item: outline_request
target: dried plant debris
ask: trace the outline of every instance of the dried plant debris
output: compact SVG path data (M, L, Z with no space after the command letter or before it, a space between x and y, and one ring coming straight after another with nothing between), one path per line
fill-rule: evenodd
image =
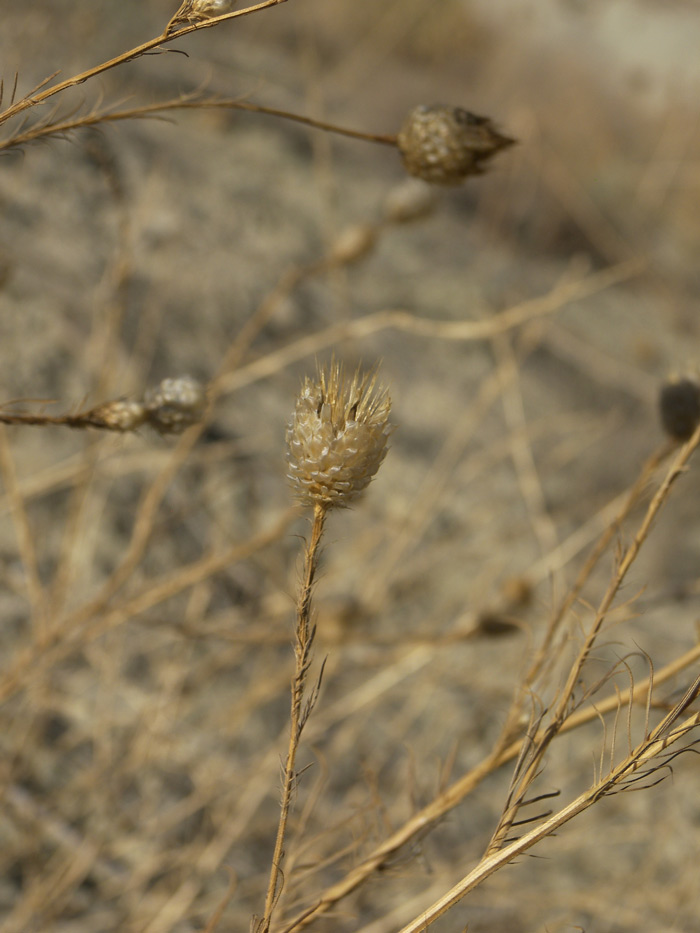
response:
M421 105L414 108L407 117L398 135L398 146L407 172L430 183L444 185L460 185L467 177L483 174L486 162L502 150L514 144L515 140L498 132L489 118L476 115L464 109L442 105Z

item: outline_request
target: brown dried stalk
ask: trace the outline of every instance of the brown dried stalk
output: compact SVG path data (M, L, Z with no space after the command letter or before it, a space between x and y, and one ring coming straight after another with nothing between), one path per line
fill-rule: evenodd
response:
M486 856L476 868L429 908L401 929L400 933L420 933L491 875L561 827L570 820L606 796L638 786L650 786L662 779L654 776L669 763L664 760L668 749L688 736L700 723L700 712L693 713L678 725L677 722L700 695L700 677L698 677L683 697L664 718L619 764L582 794L554 815L508 846ZM678 751L668 757L676 757Z
M320 685L320 676L305 703L306 685L311 659L315 630L310 621L312 592L318 566L319 548L328 507L322 503L317 503L314 509L311 536L306 549L303 576L297 603L297 619L295 635L295 671L292 683L291 700L291 724L288 750L283 773L283 789L278 826L263 917L258 920L254 919L254 933L268 933L273 913L281 891L281 875L287 826L293 793L297 778L295 763L302 732L317 698Z
M337 883L324 890L314 904L299 914L283 928L282 933L291 933L304 928L359 887L376 871L380 869L402 848L432 826L466 797L488 776L502 766L518 758L522 754L527 739L518 739L499 751L495 751L413 816ZM572 731L617 711L626 704L646 704L651 689L667 682L700 660L700 644L651 675L624 691L616 691L607 698L572 714L563 725L560 734Z
M497 850L504 844L529 788L541 769L544 755L576 705L574 695L580 680L583 668L601 631L609 611L659 512L669 495L673 484L685 470L690 458L700 442L700 428L698 428L686 444L682 447L649 505L643 520L635 536L622 557L615 573L599 605L592 623L568 673L566 681L557 698L546 726L538 730L538 734L527 754L527 758L511 789L508 802L488 849L489 853Z
M542 647L538 652L527 674L502 732L491 753L476 766L456 781L381 843L343 878L322 892L314 905L299 914L283 928L283 933L302 929L360 886L402 848L441 819L497 769L523 755L528 739L513 737L513 727L527 686L532 684L542 669L546 653ZM545 635L543 645L551 647L556 630L570 609L606 548L638 501L653 471L668 454L668 448L663 448L652 455L644 464L619 513L603 533L591 552L573 586L556 611ZM608 698L595 704L568 714L559 725L558 734L570 731L618 709L625 703L640 703L652 688L652 678L647 678L625 691L616 691ZM643 527L648 531L651 522L668 495L671 485L684 469L699 440L696 436L682 449L649 508ZM658 686L700 659L700 646L690 651L655 674L653 681ZM610 588L617 582L615 594L622 581L619 567ZM640 531L634 540L640 544ZM543 739L543 734L535 737L535 741Z
M377 372L363 373L358 369L352 379L346 379L343 366L334 360L326 370L319 366L316 379L305 379L287 430L287 448L288 476L295 496L303 505L313 505L313 520L310 540L306 549L303 576L298 598L295 637L295 667L291 695L291 725L288 751L284 768L282 801L263 917L252 922L255 933L267 933L282 889L281 877L286 833L293 792L297 778L295 763L302 732L318 696L321 676L305 700L305 694L315 630L310 621L312 593L318 565L319 547L328 510L335 508L345 508L365 490L378 470L387 452L387 441L394 428L388 421L391 403L386 389L377 384Z
M149 105L115 111L101 110L57 122L46 121L16 133L0 143L0 151L6 151L34 142L52 137L60 137L81 129L122 121L155 118L172 111L181 110L217 109L237 110L262 114L293 121L316 129L366 141L392 146L396 146L396 136L370 133L355 130L286 111L233 99L209 98L198 98L191 96Z
M189 23L175 30L170 29L170 23L161 35L115 57L50 87L42 90L58 73L48 77L28 95L13 103L0 113L0 125L68 89L80 85L93 78L121 65L155 51L161 50L164 45L201 29L211 28L225 21L250 14L286 2L286 0L262 0L262 2L246 8L201 21Z

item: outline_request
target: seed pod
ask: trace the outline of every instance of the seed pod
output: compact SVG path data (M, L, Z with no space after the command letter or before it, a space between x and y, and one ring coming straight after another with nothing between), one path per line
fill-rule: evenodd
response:
M391 403L386 389L377 385L375 372L361 374L358 370L352 380L346 379L341 365L333 360L327 370L319 369L316 380L306 379L296 403L296 408L287 429L287 449L288 477L296 497L303 504L329 507L347 507L369 484L387 454L387 441L394 428L388 421Z
M501 150L514 144L514 140L499 133L489 118L476 115L463 109L441 105L426 106L421 104L410 112L399 133L397 141L407 173L432 183L446 185L459 185L469 176L484 174L484 163Z
M165 379L156 387L147 391L144 397L144 404L148 423L161 434L170 434L181 433L188 427L200 421L206 409L206 393L204 388L195 378L188 376L183 376L178 378Z
M90 410L86 415L86 420L91 426L119 432L126 432L135 430L146 422L147 415L144 405L140 402L124 400L115 400L106 402Z
M662 386L659 398L659 408L662 425L667 434L672 438L679 441L686 440L691 436L700 422L700 386L696 381L689 378L672 378Z

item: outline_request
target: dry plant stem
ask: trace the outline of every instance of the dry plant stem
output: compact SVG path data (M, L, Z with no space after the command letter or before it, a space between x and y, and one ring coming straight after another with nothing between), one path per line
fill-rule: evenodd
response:
M553 816L508 846L484 858L477 867L427 910L401 929L400 933L420 933L495 872L529 849L607 795L623 789L627 780L634 781L634 775L647 765L654 771L661 766L654 761L674 744L684 738L700 724L700 713L693 714L676 726L677 721L697 698L700 691L700 677L691 686L682 699L627 757L598 782Z
M614 600L651 529L652 524L669 495L673 484L685 470L692 455L700 442L700 426L679 452L662 483L652 499L644 518L634 538L623 555L605 594L599 605L592 623L557 698L547 725L538 732L521 773L514 782L509 795L509 801L490 844L488 852L499 849L508 835L527 791L541 769L543 757L575 705L574 692L580 681L582 671L599 634Z
M526 739L512 739L512 715L508 722L490 755L456 781L385 840L338 882L325 890L314 905L298 915L284 928L283 933L303 928L361 885L407 843L433 825L467 796L491 773L522 754ZM609 528L604 532L574 584L577 596L596 563L645 488L653 471L668 454L668 448L664 447L651 456L644 465L628 496L626 503ZM560 724L559 733L568 732L620 708L621 704L643 702L652 686L652 678L647 678L626 691L616 692L607 699L570 714ZM683 470L699 440L696 435L681 450L649 508L643 527L648 532L651 522L668 494L671 485ZM655 673L653 683L658 686L700 659L700 645ZM573 602L565 598L554 618L562 618ZM526 676L527 682L531 682L540 670L537 660ZM554 631L551 623L546 636L550 644ZM640 543L641 528L634 541ZM544 736L543 732L535 737L536 742ZM621 581L618 570L615 579ZM539 651L540 665L543 656Z
M310 622L312 593L318 565L320 541L323 533L327 509L324 504L316 504L314 508L311 535L306 551L302 583L298 594L295 642L295 669L291 693L291 723L289 745L283 776L283 789L279 820L263 917L255 927L257 933L268 933L272 917L280 892L280 882L287 825L296 778L295 760L302 732L315 698L314 692L305 704L304 699L314 635L314 629Z
M517 758L523 751L525 739L518 739L507 747L493 753L464 775L389 837L340 881L325 890L315 904L299 914L283 929L282 933L290 933L304 928L361 885L403 847L419 834L424 832L460 802L494 771ZM593 706L586 707L571 715L562 726L561 733L568 732L599 719L604 715L615 712L628 703L646 704L651 686L658 687L700 660L700 644L649 677L636 683L634 687L614 694Z
M42 83L36 91L14 103L0 113L0 125L23 112L48 100L52 97L70 88L75 87L107 71L140 57L190 33L215 26L224 21L247 15L286 2L286 0L265 0L261 3L200 22L182 27L176 31L169 32L167 27L163 34L92 68L78 74L44 90L40 90L46 82Z
M108 424L101 418L96 415L96 410L91 410L71 415L52 416L39 414L0 412L0 424L13 425L40 426L63 426L76 429L85 429L90 427L110 431L122 431L118 427Z
M392 329L422 337L466 342L486 340L523 325L529 321L555 313L570 302L588 297L636 276L643 271L643 265L635 260L559 284L547 294L524 302L482 320L450 321L429 320L402 310L385 310L351 321L331 326L309 336L301 338L278 350L222 376L217 385L217 393L223 395L270 376L287 366L306 358L345 340L358 340L382 331Z
M352 138L395 147L397 143L394 135L368 133L317 120L303 115L237 100L219 99L180 99L119 111L98 111L58 122L43 122L24 131L19 132L0 142L0 151L5 151L54 136L62 136L80 129L128 120L135 120L158 116L176 110L191 110L216 109L237 110L267 115L296 122L316 129Z
M589 554L572 586L570 587L551 618L541 644L523 683L527 692L532 686L550 657L553 642L561 624L575 603L595 567L624 522L638 502L655 470L660 466L669 455L673 448L671 444L667 443L653 453L644 464L637 479L629 490L622 508L602 534Z

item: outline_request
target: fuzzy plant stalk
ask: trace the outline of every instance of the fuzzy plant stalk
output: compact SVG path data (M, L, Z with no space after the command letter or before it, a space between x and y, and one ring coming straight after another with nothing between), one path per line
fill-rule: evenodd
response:
M297 598L294 655L295 667L291 688L290 737L284 769L280 813L263 916L254 922L253 929L258 933L268 933L275 908L280 896L286 833L296 780L296 759L303 730L318 697L321 674L311 688L307 689L315 631L312 621L312 599L325 523L329 510L336 508L347 508L368 486L386 456L388 439L393 430L389 417L391 403L387 390L378 384L376 371L363 373L358 369L352 378L346 378L342 365L333 359L327 368L318 368L316 378L305 380L286 431L288 476L295 498L303 505L313 508L311 533L305 549L303 570Z

